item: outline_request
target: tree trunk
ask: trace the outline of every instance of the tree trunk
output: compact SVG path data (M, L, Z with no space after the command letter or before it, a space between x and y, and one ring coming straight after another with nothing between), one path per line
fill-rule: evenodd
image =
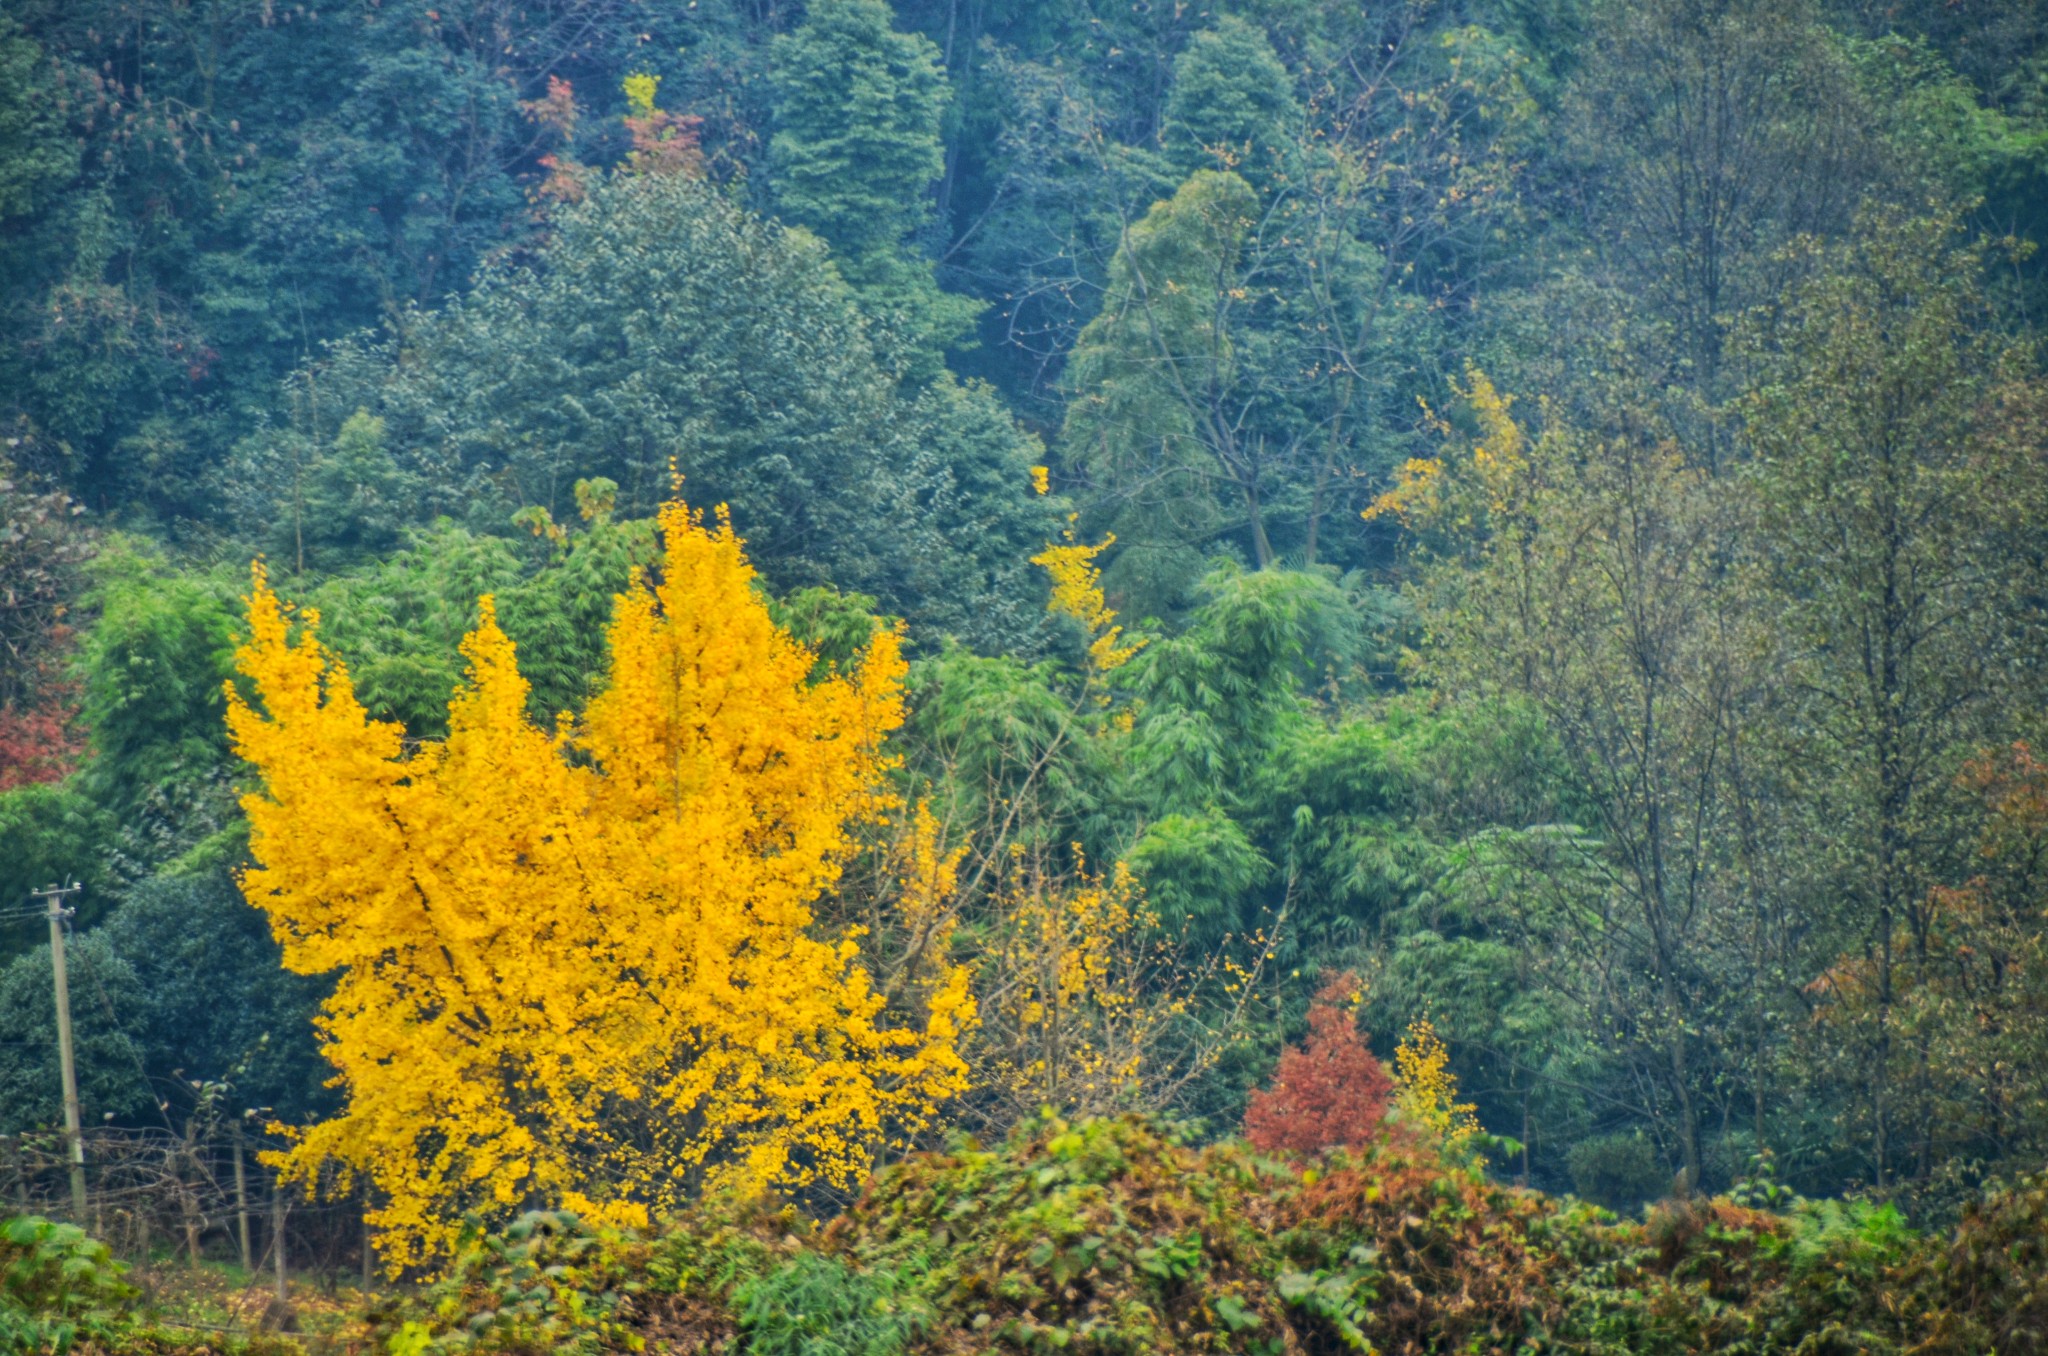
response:
M1256 558L1257 568L1263 570L1271 568L1275 558L1264 524L1261 504L1254 484L1247 483L1242 487Z

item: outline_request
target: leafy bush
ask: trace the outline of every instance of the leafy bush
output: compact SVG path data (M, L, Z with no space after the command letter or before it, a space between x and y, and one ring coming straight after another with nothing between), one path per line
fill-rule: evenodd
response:
M1640 1134L1593 1136L1572 1146L1566 1161L1576 1194L1609 1210L1629 1211L1668 1192L1673 1178L1669 1168L1659 1158L1652 1144Z
M1052 1118L1024 1125L1000 1152L964 1147L907 1161L884 1172L864 1200L827 1233L870 1269L914 1270L932 1260L921 1286L939 1322L975 1348L1083 1353L1250 1352L1279 1349L1285 1327L1279 1299L1267 1282L1263 1226L1253 1215L1270 1181L1238 1146L1222 1145L1194 1151L1136 1117L1072 1124Z
M391 1356L442 1356L446 1353L561 1353L638 1352L653 1340L658 1348L689 1351L728 1349L740 1328L733 1291L743 1283L758 1284L794 1252L801 1235L797 1213L711 1197L648 1238L633 1230L596 1227L568 1211L529 1211L500 1234L469 1225L448 1274L412 1299L371 1315L374 1325L388 1331Z
M113 1259L105 1245L88 1237L83 1229L33 1216L16 1216L0 1224L0 1354L66 1353L76 1343L109 1336L125 1317L136 1291L121 1280L125 1267Z
M570 1215L531 1213L503 1236L470 1235L454 1272L413 1305L382 1316L390 1353L722 1352L764 1356L909 1356L913 1353L1303 1353L1570 1353L1574 1356L1955 1356L2039 1352L2048 1329L2048 1173L1984 1195L1949 1236L1918 1235L1888 1203L1808 1200L1752 1180L1730 1197L1666 1202L1635 1222L1581 1201L1506 1186L1407 1127L1394 1127L1363 1151L1334 1153L1307 1170L1256 1157L1237 1143L1194 1148L1140 1119L1068 1123L1048 1118L1025 1126L998 1150L966 1143L886 1168L853 1210L814 1232L793 1209L709 1199L650 1237L591 1229Z
M745 1282L733 1294L747 1351L755 1356L898 1356L931 1326L933 1313L918 1287L926 1268L911 1265L898 1270L859 1271L838 1256L804 1253L773 1271Z
M1552 1276L1554 1261L1538 1242L1538 1227L1557 1207L1539 1194L1490 1182L1479 1166L1448 1162L1439 1149L1411 1134L1396 1134L1358 1155L1336 1154L1324 1171L1310 1171L1278 1201L1281 1217L1290 1227L1278 1241L1286 1266L1276 1281L1306 1338L1315 1348L1394 1353L1507 1349L1552 1318L1557 1304Z
M2023 1177L2009 1189L1992 1189L1968 1208L1952 1235L1919 1252L1902 1271L1902 1309L1926 1335L1920 1351L1929 1356L1962 1356L1966 1353L2048 1353L2048 1171Z
M1542 1242L1560 1259L1558 1309L1537 1343L1538 1349L1608 1355L1719 1352L1894 1353L1907 1345L1896 1319L1896 1272L1918 1240L1890 1206L1853 1202L1788 1200L1783 1214L1758 1210L1723 1198L1660 1205L1643 1224L1617 1223L1604 1212L1584 1207L1560 1214L1544 1228Z
M633 1298L643 1290L649 1248L631 1233L593 1228L569 1212L529 1211L500 1234L490 1234L473 1225L464 1231L453 1267L424 1297L429 1317L404 1319L389 1343L392 1356L475 1351L590 1356L603 1351L638 1351L645 1343L630 1325Z

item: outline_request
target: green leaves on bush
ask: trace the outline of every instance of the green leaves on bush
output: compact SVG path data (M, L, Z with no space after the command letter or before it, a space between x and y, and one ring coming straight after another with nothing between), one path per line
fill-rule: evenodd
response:
M105 1245L88 1237L82 1228L34 1216L15 1216L0 1224L0 1354L7 1356L61 1356L80 1341L93 1341L109 1333L125 1316L136 1291L120 1279L126 1267L114 1260Z
M919 1289L925 1270L914 1264L895 1270L860 1270L836 1256L805 1252L776 1269L739 1285L732 1296L748 1352L761 1356L898 1356L933 1325L934 1311Z

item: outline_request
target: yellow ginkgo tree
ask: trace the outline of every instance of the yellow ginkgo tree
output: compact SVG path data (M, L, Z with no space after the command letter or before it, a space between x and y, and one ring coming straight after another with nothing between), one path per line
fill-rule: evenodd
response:
M368 719L341 660L320 645L314 613L292 614L256 570L240 664L252 697L229 692L231 735L261 783L245 800L255 864L242 878L247 899L267 912L291 969L337 977L319 1024L345 1105L335 1118L299 1131L280 1163L295 1178L371 1183L386 1262L396 1269L444 1256L462 1217L555 1202L616 1222L639 1222L712 1178L762 1186L854 1181L877 1146L920 1126L967 1082L956 1039L974 1015L963 972L948 969L909 1019L890 1021L851 936L818 937L812 906L836 881L863 821L887 812L885 738L902 720L897 635L880 630L856 670L813 682L814 655L777 628L752 587L753 573L728 522L709 526L675 503L663 510L660 576L616 599L607 682L579 719L540 729L527 718L528 689L487 597L464 647L469 679L452 699L447 741L410 745L399 726Z

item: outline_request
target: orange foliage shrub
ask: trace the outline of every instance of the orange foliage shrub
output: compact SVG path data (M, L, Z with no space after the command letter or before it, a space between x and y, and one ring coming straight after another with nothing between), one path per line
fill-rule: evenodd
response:
M1348 972L1329 976L1307 1014L1311 1033L1303 1046L1287 1048L1280 1058L1271 1088L1252 1092L1245 1117L1245 1136L1259 1150L1311 1153L1330 1147L1361 1147L1375 1136L1394 1093L1392 1080L1357 1031L1353 1002L1360 988L1357 978Z

